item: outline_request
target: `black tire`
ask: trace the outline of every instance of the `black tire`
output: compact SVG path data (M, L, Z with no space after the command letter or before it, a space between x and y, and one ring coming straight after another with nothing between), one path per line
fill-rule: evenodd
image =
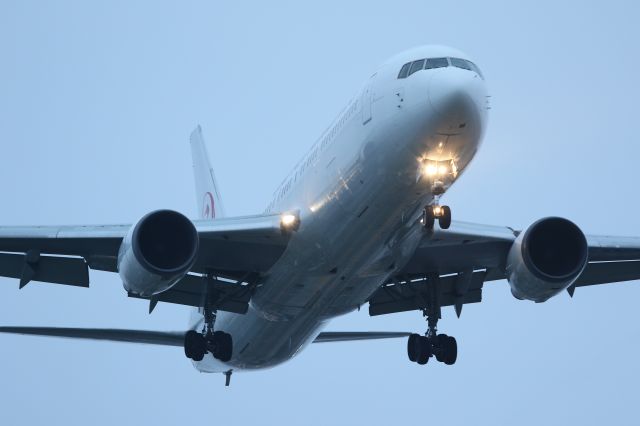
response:
M184 347L185 355L189 358L195 361L201 361L206 353L206 342L204 338L201 334L194 330L189 330L185 335Z
M455 338L447 336L446 341L445 348L446 348L445 352L444 363L447 365L452 365L456 363L457 357L457 342Z
M441 207L443 212L442 216L439 217L439 225L441 229L447 229L450 227L452 219L451 212L451 210L449 206L443 206Z
M433 210L431 206L429 206L424 209L423 214L423 225L425 229L431 230L434 228L435 222L435 216L433 212Z
M419 342L420 335L414 333L409 336L407 343L407 351L408 357L411 362L416 362L418 358L419 349L419 345L418 340Z
M449 336L445 334L440 334L435 337L435 345L438 349L434 351L436 359L440 362L444 362L447 344L447 340Z
M185 334L184 345L183 344L185 356L191 360L193 356L193 352L192 347L190 343L189 335L190 331Z
M427 337L423 336L419 336L418 343L419 350L417 358L417 363L421 365L425 365L428 361L432 354L432 346L430 341Z
M217 331L213 333L214 348L215 347L213 354L215 358L223 362L227 362L231 359L232 355L233 344L231 335L227 333L221 331Z

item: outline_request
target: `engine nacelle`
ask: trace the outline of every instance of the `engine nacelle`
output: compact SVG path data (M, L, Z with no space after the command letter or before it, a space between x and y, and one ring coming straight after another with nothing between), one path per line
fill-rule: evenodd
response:
M567 288L580 276L588 261L588 247L586 239L579 227L567 219L556 217L548 217L535 222L519 235L513 244L507 258L506 274L513 294L516 298L531 300L535 302L543 302Z
M199 244L198 234L192 222L182 214L169 210L159 210L150 213L141 218L130 230L120 246L118 257L118 271L123 282L124 287L128 292L147 297L163 292L171 287L184 277L196 261Z

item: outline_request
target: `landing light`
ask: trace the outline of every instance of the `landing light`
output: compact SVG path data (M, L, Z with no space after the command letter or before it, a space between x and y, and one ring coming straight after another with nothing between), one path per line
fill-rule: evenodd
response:
M423 158L420 168L422 174L428 177L443 177L449 175L453 175L454 178L457 177L458 172L456 164L454 160L443 161L425 160Z
M281 216L281 227L282 229L287 231L292 230L296 230L299 226L299 218L296 214L286 213Z
M428 176L435 176L438 172L438 167L434 164L426 164L423 169L424 173Z

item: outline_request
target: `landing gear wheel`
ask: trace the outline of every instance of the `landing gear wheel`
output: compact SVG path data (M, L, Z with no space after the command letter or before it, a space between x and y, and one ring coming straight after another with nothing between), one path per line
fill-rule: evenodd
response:
M440 228L443 229L447 229L450 227L452 218L451 214L451 210L449 206L442 206L441 209L442 213L440 217L438 219Z
M447 340L449 336L445 334L442 334L438 335L434 338L435 346L439 349L435 351L435 356L438 362L444 362L445 358L444 354L445 352L444 348L447 344Z
M457 342L455 338L448 336L446 336L444 348L444 353L443 362L447 365L452 365L456 363L457 357Z
M207 351L207 347L205 338L201 334L194 330L189 330L185 335L184 347L185 355L189 358L195 361L201 361L204 357Z
M231 359L232 355L232 349L233 347L232 338L230 334L220 331L215 331L212 336L213 344L213 356L223 362L227 362Z
M416 362L418 358L419 350L419 341L420 335L414 333L409 336L407 343L407 349L408 357L411 362Z
M433 354L431 342L427 337L423 336L418 336L418 346L419 350L417 356L417 363L421 365L425 365Z
M427 206L423 211L422 223L423 223L424 228L428 230L432 230L434 228L435 222L435 215L431 206Z

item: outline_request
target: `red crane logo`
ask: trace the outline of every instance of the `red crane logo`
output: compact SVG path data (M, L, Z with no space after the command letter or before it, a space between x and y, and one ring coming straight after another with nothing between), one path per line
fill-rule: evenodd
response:
M215 204L213 196L211 192L206 192L204 195L203 204L203 208L202 217L205 219L215 219Z

